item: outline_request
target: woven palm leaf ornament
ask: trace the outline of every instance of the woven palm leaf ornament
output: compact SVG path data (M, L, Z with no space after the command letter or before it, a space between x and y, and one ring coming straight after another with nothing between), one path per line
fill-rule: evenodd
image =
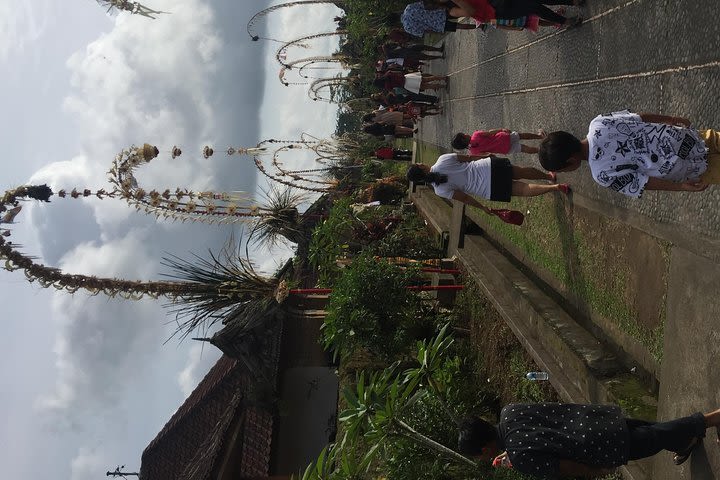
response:
M155 10L137 1L133 2L128 0L98 0L98 3L102 6L107 8L107 13L112 14L118 11L122 11L152 19L156 19L158 14L169 14L170 12Z

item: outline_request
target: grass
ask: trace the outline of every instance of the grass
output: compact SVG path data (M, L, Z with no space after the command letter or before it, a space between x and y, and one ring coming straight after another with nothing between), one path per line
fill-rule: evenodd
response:
M473 216L480 216L497 237L503 238L522 251L532 263L549 272L561 285L563 289L577 299L579 309L608 318L624 332L640 341L659 362L662 358L664 313L664 300L657 312L640 313L637 306L642 300L638 295L652 295L665 298L669 245L656 239L650 239L661 252L658 269L663 278L662 287L654 292L636 288L632 280L647 267L638 260L636 264L631 248L632 242L626 225L614 219L602 216L577 207L570 211L566 201L556 194L530 198L514 197L510 203L483 202L495 208L510 208L526 214L526 221L522 227L507 224L472 207L468 207ZM430 164L442 153L437 146L418 142L417 161Z
M558 397L548 382L536 382L525 380L525 374L530 371L536 371L538 367L524 349L490 301L470 278L466 277L463 281L465 288L456 300L454 313L460 325L471 330L470 338L477 366L477 381L487 383L491 390L498 394L498 410L507 403L557 401Z

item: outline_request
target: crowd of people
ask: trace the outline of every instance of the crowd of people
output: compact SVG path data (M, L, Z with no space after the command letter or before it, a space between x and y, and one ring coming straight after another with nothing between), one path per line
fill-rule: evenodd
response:
M412 166L408 172L409 180L430 184L438 195L459 200L489 211L473 197L508 201L512 195L533 196L557 191L569 194L570 185L555 184L557 172L567 172L578 168L582 161L588 161L593 179L600 185L631 197L640 197L645 190L661 190L699 192L720 181L720 167L715 159L720 155L720 134L713 130L696 131L686 118L620 111L597 116L590 124L587 138L579 139L567 132L521 133L502 128L487 131L477 130L471 134L460 132L449 143L458 153L443 154L432 167ZM418 120L424 116L443 114L437 93L448 86L448 76L422 73L421 68L428 62L444 57L444 46L434 47L422 43L422 35L489 27L536 30L540 26L563 28L577 27L583 21L580 15L564 16L566 6L582 7L584 0L424 0L408 4L400 18L404 31L394 30L380 50L383 56L377 61L374 85L381 91L370 96L378 105L376 110L362 118L364 132L389 139L412 137ZM513 166L503 155L522 152L539 155L539 163L549 174L533 168ZM522 179L545 180L551 184L525 183ZM538 146L528 145L527 140L541 140ZM474 23L465 23L463 18L471 18ZM563 6L556 11L548 6Z
M557 182L557 173L578 169L587 160L591 176L598 185L636 199L647 190L701 192L711 184L720 183L720 131L695 129L687 118L624 110L599 115L590 121L587 136L581 139L565 131L523 133L505 128L459 132L447 142L454 152L440 155L434 165L410 164L406 178L429 185L439 197L457 200L491 213L476 197L508 203L513 196L537 196L556 192L570 194L570 185ZM526 474L547 478L566 476L599 477L632 460L649 457L663 450L672 451L675 465L684 463L701 442L707 428L720 426L720 410L657 423L625 418L617 406L545 404L539 405L510 405L504 409L496 426L480 418L468 418L460 425L459 450L472 458L504 464ZM424 0L408 4L400 18L404 32L395 29L381 49L382 57L377 62L374 84L380 91L371 97L379 107L363 117L364 131L390 140L414 135L416 122L424 116L442 114L437 92L448 85L448 76L421 73L423 65L444 57L444 46L435 47L422 44L424 34L493 28L537 31L539 27L574 28L582 24L582 15L567 16L566 7L583 7L585 0ZM387 146L375 153L379 159L411 160L412 152ZM537 156L540 168L515 166L504 155L519 153Z

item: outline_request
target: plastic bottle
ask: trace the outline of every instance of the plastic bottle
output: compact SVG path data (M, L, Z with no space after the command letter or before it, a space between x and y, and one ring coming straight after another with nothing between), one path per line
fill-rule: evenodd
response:
M530 372L526 374L526 378L529 380L534 381L545 381L549 379L549 374L546 372Z

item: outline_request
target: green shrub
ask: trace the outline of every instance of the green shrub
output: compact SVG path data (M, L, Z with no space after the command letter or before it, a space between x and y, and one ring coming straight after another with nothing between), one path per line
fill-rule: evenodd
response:
M332 286L341 272L335 261L341 257L351 258L362 252L382 257L404 257L416 259L439 258L443 253L435 241L429 236L423 220L413 211L404 211L392 206L385 206L367 209L359 213L354 213L351 206L354 201L350 198L343 198L336 201L329 213L328 218L314 229L309 248L309 262L318 269L319 277L318 285Z
M413 270L401 268L365 255L355 258L351 265L347 267L334 285L322 331L322 341L326 348L341 356L349 355L359 346L382 358L394 358L408 351L417 339L426 338L434 333L434 321L423 313L420 296L406 288L413 283L418 274Z

